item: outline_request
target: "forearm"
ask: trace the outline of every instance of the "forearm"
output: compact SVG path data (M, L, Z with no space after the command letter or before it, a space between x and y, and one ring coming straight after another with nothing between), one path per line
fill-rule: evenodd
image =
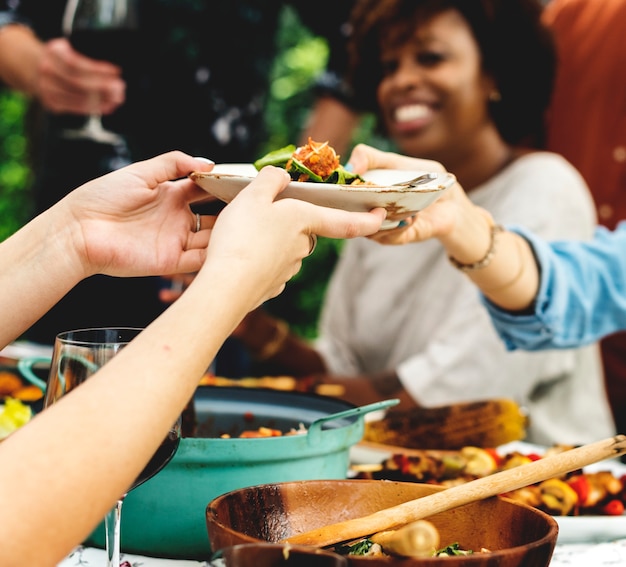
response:
M81 387L72 392L34 419L30 425L2 443L0 450L4 464L0 476L3 505L0 517L3 525L11 526L0 538L3 561L12 566L12 552L25 564L56 565L76 542L86 537L141 470L193 393L199 380L220 346L246 311L254 306L247 286L215 266L193 283L183 296L116 357ZM44 484L32 471L50 468L50 455L61 455L55 462L55 472ZM33 530L38 534L40 546L29 546ZM30 517L33 506L39 510L35 523ZM24 556L25 549L31 550L32 556Z
M0 28L0 78L6 85L27 95L35 95L38 65L44 45L35 35L30 28L20 24L10 24Z
M3 323L0 327L0 345L4 346L16 338L33 323L45 313L79 281L85 276L82 265L77 259L74 250L71 222L63 222L62 213L58 213L55 208L41 215L0 244L0 312L3 318Z
M513 232L494 230L494 222L489 213L478 207L470 207L460 213L455 230L440 239L453 263L461 268L466 274L491 301L503 309L511 311L518 311L526 309L534 302L539 285L539 270L531 248L526 240Z

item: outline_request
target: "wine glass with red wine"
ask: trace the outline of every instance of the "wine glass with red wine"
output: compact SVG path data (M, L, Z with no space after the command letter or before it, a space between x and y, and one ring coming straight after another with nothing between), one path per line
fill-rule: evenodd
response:
M58 335L55 340L44 401L44 408L53 404L63 396L86 380L105 364L142 331L137 328L112 328L102 327L63 332ZM179 416L152 457L127 492L153 477L172 459L178 447L181 436L181 416ZM126 494L122 494L105 519L107 562L107 567L120 567L120 534L122 503Z
M93 59L105 60L125 68L129 63L136 50L132 44L138 24L136 0L68 0L66 6L63 19L63 32L75 50ZM65 137L89 139L96 142L114 144L122 142L121 136L104 128L100 114L93 112L89 116L84 126L78 129L65 131ZM94 106L99 102L94 100Z

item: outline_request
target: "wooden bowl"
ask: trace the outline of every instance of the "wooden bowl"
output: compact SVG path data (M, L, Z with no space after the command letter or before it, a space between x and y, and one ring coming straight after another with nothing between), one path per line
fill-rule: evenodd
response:
M275 543L290 536L330 524L365 515L421 497L443 489L432 485L381 480L313 480L262 485L236 490L217 497L208 506L206 512L207 527L212 549L216 550L238 544L262 541ZM457 542L462 548L477 551L485 547L491 553L441 558L400 558L396 557L374 558L350 556L349 561L352 566L386 567L390 565L406 567L426 567L436 565L483 567L491 566L506 567L548 567L558 535L558 524L554 518L534 508L504 498L496 497L471 504L427 518L439 529L442 547Z

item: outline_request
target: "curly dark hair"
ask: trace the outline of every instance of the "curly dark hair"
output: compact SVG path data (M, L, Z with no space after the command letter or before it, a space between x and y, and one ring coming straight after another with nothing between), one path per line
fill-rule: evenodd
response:
M539 0L357 0L352 13L349 52L351 65L350 82L355 94L355 100L362 111L377 112L376 90L383 76L380 58L382 46L400 46L411 39L419 22L427 20L444 11L453 9L459 12L468 23L481 53L483 71L492 77L501 95L501 100L490 103L490 113L502 138L509 144L530 143L537 145L541 143L545 113L551 98L556 67L556 56L552 34L540 21L542 6Z

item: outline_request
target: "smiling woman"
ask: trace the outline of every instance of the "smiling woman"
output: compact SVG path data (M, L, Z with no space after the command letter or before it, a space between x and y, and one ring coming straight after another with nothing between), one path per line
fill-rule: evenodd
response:
M541 6L537 0L357 0L351 21L354 89L366 109L377 112L380 125L403 155L437 160L460 181L472 202L488 211L484 220L526 226L550 239L590 239L596 223L592 198L578 172L559 155L535 150L527 141L537 135L551 94L555 57L549 32L541 23ZM596 346L561 352L508 353L475 290L462 271L454 269L444 249L436 241L415 246L383 246L366 238L345 242L327 287L315 344L300 344L292 335L272 357L276 373L297 376L318 376L321 383L344 386L344 398L361 405L388 393L402 399L403 409L453 404L480 399L510 397L530 411L529 440L543 444L588 442L614 433ZM254 356L263 337L268 341L276 334L276 323L256 312L237 331ZM488 253L503 237L495 228L477 256L464 258L463 270L479 270L493 256ZM371 158L358 145L349 161L363 177L371 167L395 167ZM592 403L599 419L583 424L578 417ZM567 413L560 410L565 397L574 404Z

